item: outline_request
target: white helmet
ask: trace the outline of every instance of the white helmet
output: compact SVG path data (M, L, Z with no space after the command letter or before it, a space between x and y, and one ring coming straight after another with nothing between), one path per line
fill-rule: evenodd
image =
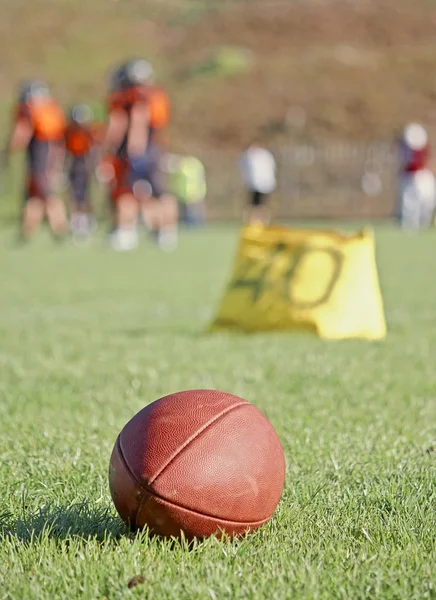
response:
M427 145L428 141L428 135L425 129L421 124L415 123L410 123L404 128L403 133L403 140L406 145L411 149L416 151L421 150Z
M92 109L89 105L81 103L82 104L77 104L72 107L70 111L70 116L71 120L80 125L86 124L91 122L93 117Z
M153 67L150 62L143 59L137 59L129 61L126 65L126 78L128 82L132 85L140 85L149 84L154 81L154 71Z
M20 87L19 96L20 102L26 102L37 99L42 99L50 97L50 92L48 87L46 83L38 80L24 82Z

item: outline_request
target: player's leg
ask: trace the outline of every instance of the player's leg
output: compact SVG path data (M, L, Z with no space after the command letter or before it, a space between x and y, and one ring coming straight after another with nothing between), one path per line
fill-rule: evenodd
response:
M110 240L112 248L119 251L127 251L136 248L138 244L138 238L137 223L139 212L139 205L137 200L134 196L129 181L130 170L127 161L122 161L119 158L112 185L112 197L114 205L114 209L115 227L110 236Z
M266 196L257 190L252 190L250 194L250 205L248 221L253 224L260 223L265 223L267 219L267 214L264 205L266 201Z
M401 205L401 225L404 230L415 231L419 229L420 215L420 200L416 182L415 173L407 174L402 176L400 183Z
M428 228L432 226L434 213L436 204L436 191L435 178L433 174L430 170L426 169L419 172L417 179L418 179L417 183L419 188L420 206L420 226L424 228Z
M65 206L61 200L50 194L47 173L38 172L31 174L27 188L26 200L23 212L22 223L22 237L26 239L33 235L40 226L46 215L51 229L57 237L61 237L65 235L67 231L67 220Z
M177 246L178 234L178 204L176 198L164 192L163 187L160 168L159 149L152 145L144 156L138 157L130 162L130 175L129 180L135 197L140 207L143 221L148 231L155 236L159 247L167 251L172 250Z
M116 215L115 213L116 227L111 236L111 245L113 249L120 251L128 251L138 247L138 233L137 229L138 209L138 204L132 193L128 192L120 195L116 201Z
M152 193L152 188L145 174L142 179L136 180L133 184L133 193L138 202L140 209L142 220L145 227L148 232L153 232L157 231L159 224L158 224L156 208Z
M160 221L158 233L158 244L161 249L168 251L174 250L178 244L178 235L179 207L176 198L170 194L166 193L156 199L160 213Z
M25 197L25 201L21 219L21 231L20 233L22 240L27 240L39 229L43 220L45 211L44 201L36 195L36 187L32 177L31 177L26 187Z
M21 218L21 239L25 240L31 237L39 228L44 218L45 210L44 196L46 187L46 179L48 148L48 144L34 141L27 147L27 171L25 189L24 205Z
M67 214L64 202L59 198L55 196L49 196L45 201L45 212L49 226L54 236L59 239L65 237L68 231Z
M58 239L64 238L68 231L67 211L64 203L58 195L57 191L64 176L60 159L59 161L60 154L58 146L49 142L39 142L34 145L32 161L34 166L33 179L33 188L34 196L42 201L43 214L47 219L50 228L54 236Z
M187 203L179 204L179 220L185 222L189 228L196 228L202 226L206 221L206 209L205 200L192 203ZM183 213L180 216L180 210Z
M138 215L138 203L132 193L127 192L120 195L117 200L116 213L116 223L118 229L136 228L136 223Z
M82 158L78 158L72 164L69 175L70 187L72 202L72 213L70 221L70 228L74 236L85 237L89 235L91 228L91 222L90 218L91 214L89 198L90 176L85 160Z
M151 163L150 170L148 174L148 181L150 185L153 199L154 216L153 223L157 238L157 243L162 250L171 251L177 247L178 243L179 211L179 206L176 197L164 190L164 187L158 159Z
M150 160L150 154L148 150L144 155L133 156L129 158L129 182L132 192L138 203L143 224L148 232L154 232L157 227L155 206L153 200L153 190L149 180Z
M48 170L37 173L35 179L37 183L37 196L43 200L44 211L44 215L47 219L49 227L54 236L58 239L64 238L68 231L68 226L67 211L64 202L56 193L57 182L62 174L54 169Z
M140 203L143 221L146 226L148 231L155 237L159 247L165 250L172 250L177 247L178 235L178 204L176 199L172 196L168 194L156 195L151 196L144 193L140 195Z

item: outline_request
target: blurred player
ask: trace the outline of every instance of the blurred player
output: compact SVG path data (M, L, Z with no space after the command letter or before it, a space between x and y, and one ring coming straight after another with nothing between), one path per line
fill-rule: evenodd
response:
M268 223L270 219L269 196L276 188L276 165L274 157L271 152L262 147L257 141L253 141L247 149L242 154L239 164L242 177L249 194L249 209L247 218L248 222Z
M23 240L29 238L40 225L46 216L51 230L56 237L63 237L67 230L67 221L65 208L63 203L56 193L62 178L62 167L64 156L64 146L65 118L62 108L53 98L46 84L37 80L22 85L14 112L12 130L7 140L4 152L5 163L7 163L10 153L16 150L26 150L27 166L25 193L25 203L22 217L21 232Z
M405 229L416 230L422 227L429 227L432 223L436 202L436 188L434 175L430 169L430 147L427 133L423 126L414 122L406 126L399 141L400 159L399 188L399 208L401 225Z
M190 227L195 227L204 224L206 219L206 205L205 201L207 190L206 173L204 165L197 157L188 155L177 155L166 153L162 162L162 168L167 175L169 187L179 203L180 211L180 220L182 220Z
M88 236L95 222L92 213L90 201L90 184L95 161L95 152L97 141L97 136L93 121L92 109L87 104L79 104L72 107L65 133L66 163L71 193L72 205L72 212L70 222L70 228L74 236Z
M115 207L116 228L112 235L112 244L115 249L129 250L138 244L137 221L140 212L147 228L156 236L158 244L162 249L173 250L177 244L178 208L176 199L163 191L160 164L161 157L159 133L169 120L169 101L167 95L153 83L154 75L151 65L146 60L133 60L126 63L114 72L109 100L109 121L107 135L103 146L106 153L112 154L112 164L113 176L111 184L112 197Z

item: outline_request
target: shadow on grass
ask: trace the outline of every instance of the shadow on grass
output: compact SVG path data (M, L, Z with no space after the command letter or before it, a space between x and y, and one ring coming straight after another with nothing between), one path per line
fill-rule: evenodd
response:
M65 543L68 547L73 541L84 542L96 541L101 544L109 542L119 543L123 538L140 539L144 542L154 541L172 551L182 550L189 552L195 551L201 544L202 540L195 540L189 541L185 539L165 538L155 534L146 528L142 530L130 529L116 516L107 508L102 507L96 508L87 503L78 503L67 507L54 505L47 505L19 519L8 513L0 513L0 544L8 540L21 543L25 545L43 544L49 539Z
M8 513L0 514L0 539L14 539L24 543L30 543L49 538L59 540L75 539L104 541L110 539L117 540L124 536L129 534L127 527L105 507L96 508L85 502L68 506L47 505L30 514L18 519Z

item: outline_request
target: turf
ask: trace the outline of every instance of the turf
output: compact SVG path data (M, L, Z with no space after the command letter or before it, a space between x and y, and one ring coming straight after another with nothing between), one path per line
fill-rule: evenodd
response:
M101 239L85 249L54 245L44 235L25 248L14 248L12 232L0 234L0 483L0 599L119 599L123 598L196 599L371 598L419 600L436 598L435 506L436 408L436 261L434 232L407 237L389 225L377 228L377 254L390 335L384 343L346 342L327 343L306 335L210 335L204 333L228 275L237 237L236 229L220 227L184 234L178 254L165 256L145 242L137 252L127 255L111 254ZM111 448L121 427L141 407L166 393L195 387L211 387L230 391L251 400L271 419L282 441L287 459L286 487L278 511L270 523L249 538L235 542L210 540L190 546L127 533L115 512L108 492L107 471Z

